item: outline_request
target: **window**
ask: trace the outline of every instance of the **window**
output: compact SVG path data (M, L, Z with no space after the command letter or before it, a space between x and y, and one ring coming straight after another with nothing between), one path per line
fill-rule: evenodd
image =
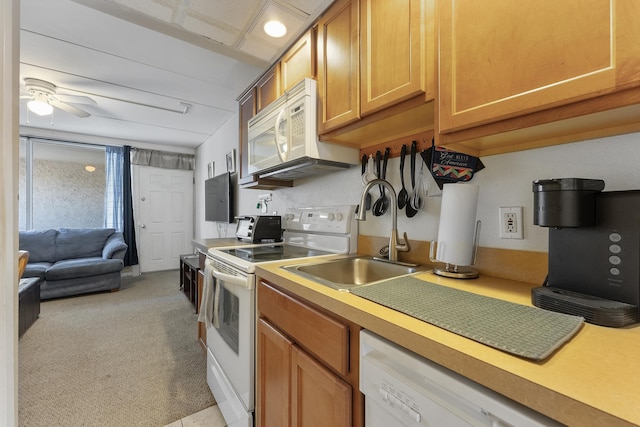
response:
M80 228L99 228L104 226L105 162L105 147L68 143L58 143L28 138L21 138L20 145L19 217L19 230L67 227Z

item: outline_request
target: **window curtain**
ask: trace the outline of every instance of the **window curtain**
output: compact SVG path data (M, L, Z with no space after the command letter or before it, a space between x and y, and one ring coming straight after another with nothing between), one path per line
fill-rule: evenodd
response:
M107 228L115 228L119 233L123 231L123 187L123 159L124 147L107 146L105 149L105 168L106 182L104 212L104 226Z
M105 198L105 208L104 223L106 228L114 228L123 234L125 242L129 247L124 259L124 266L138 265L138 256L135 235L131 183L131 146L117 147L107 146L105 152L106 185Z
M187 154L175 153L158 151L134 148L131 162L136 165L158 167L156 168L191 170L194 170L195 164L195 156Z
M123 233L125 242L130 246L125 256L124 261L124 266L134 265L138 265L138 257L135 232L134 215L133 208L132 193L131 170L131 146L124 146L123 149Z

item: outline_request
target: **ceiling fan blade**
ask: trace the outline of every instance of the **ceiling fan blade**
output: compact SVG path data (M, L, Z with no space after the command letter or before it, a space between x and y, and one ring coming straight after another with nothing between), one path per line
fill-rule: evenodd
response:
M78 117L83 118L89 117L91 114L85 111L65 103L58 100L51 100L50 102L52 106L75 115Z
M97 105L97 102L93 99L89 97L85 96L78 95L74 95L56 94L55 98L62 102L79 104L90 105Z

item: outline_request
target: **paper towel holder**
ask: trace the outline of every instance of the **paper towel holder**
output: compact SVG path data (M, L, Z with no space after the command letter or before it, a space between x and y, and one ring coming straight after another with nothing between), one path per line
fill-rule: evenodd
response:
M459 279L471 279L479 277L479 271L468 266L463 266L449 263L445 261L437 260L435 257L435 241L430 241L429 260L434 263L439 262L444 262L445 264L444 268L439 267L435 267L433 271L434 274L444 277ZM473 247L472 246L473 253L471 265L475 265L476 261L481 221L477 220L476 224Z

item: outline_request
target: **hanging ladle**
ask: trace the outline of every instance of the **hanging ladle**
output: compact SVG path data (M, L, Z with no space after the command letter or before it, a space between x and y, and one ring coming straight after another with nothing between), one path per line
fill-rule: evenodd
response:
M380 196L374 203L372 209L374 216L382 216L386 212L388 208L390 203L389 199L386 195L384 186L380 185ZM386 179L386 172L390 149L388 147L385 151L382 169L382 171L379 175L381 179ZM380 153L378 150L377 154L378 166L378 171L380 166L379 159L380 161Z
M367 167L368 163L367 155L363 153L362 160L362 178L363 184L367 184L369 180ZM370 193L367 193L365 200L365 204L364 209L367 210L371 209L371 197ZM371 169L371 173L373 173L372 171L372 167L368 168Z
M403 209L408 201L408 193L405 187L404 178L404 165L406 153L406 145L403 144L402 149L401 147L400 168L401 189L398 194L397 203L398 209Z
M412 218L416 215L418 211L412 206L411 199L416 192L415 171L415 167L417 146L417 142L413 140L411 148L411 155L410 159L411 165L411 176L412 192L409 196L407 202L405 206L406 210L406 214L408 218Z

